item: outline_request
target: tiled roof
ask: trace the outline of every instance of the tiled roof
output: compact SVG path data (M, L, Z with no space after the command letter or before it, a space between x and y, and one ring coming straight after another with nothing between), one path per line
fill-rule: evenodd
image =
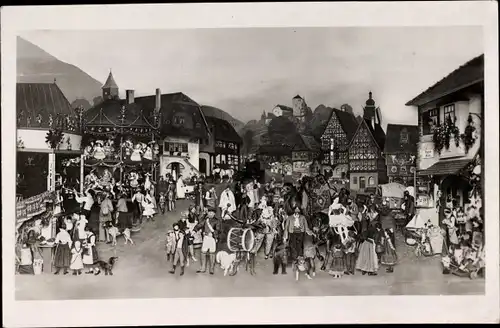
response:
M322 149L321 148L320 144L317 142L313 136L305 135L301 134L297 134L296 141L293 146L293 150L296 151L309 151L318 152Z
M484 81L484 53L483 55L478 56L458 68L410 101L405 104L408 106L420 106L437 99L477 83Z
M394 153L401 152L416 153L419 136L418 126L413 125L387 124L387 133L384 152L387 153ZM400 143L401 132L406 129L408 136L408 143Z
M48 128L49 124L49 115L55 120L57 115L67 116L76 119L76 115L69 102L56 83L16 83L16 101L17 121L18 127L41 127ZM41 124L38 123L37 117L41 119Z
M208 128L206 119L199 104L189 97L181 92L176 93L162 94L161 97L161 109L162 131L162 135L181 136L204 138L208 137ZM147 96L135 98L135 102L140 104L145 108L152 110L156 104L155 95ZM174 115L178 113L187 114L187 118L190 118L190 125L188 121L183 125L174 125Z
M214 136L216 140L238 143L236 144L242 144L242 140L232 125L228 121L221 119L213 117L206 117L207 122L210 127L213 126L214 128Z
M439 176L445 175L456 174L472 161L469 159L454 159L450 160L441 160L425 170L418 171L418 175L422 176L433 175Z

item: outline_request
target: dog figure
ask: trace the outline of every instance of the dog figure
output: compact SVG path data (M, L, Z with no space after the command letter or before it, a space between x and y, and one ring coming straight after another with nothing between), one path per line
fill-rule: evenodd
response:
M118 260L118 257L110 257L108 261L109 262L102 261L98 261L94 264L93 264L92 268L95 272L94 275L99 275L101 271L105 271L105 275L113 275L112 271L115 264Z
M311 267L309 259L302 256L299 256L293 263L293 270L295 273L295 278L297 282L299 279L300 272L304 272L306 277L311 280L312 278L310 275L310 271Z
M117 236L120 234L118 229L116 226L115 227L111 221L109 221L106 223L106 227L108 234L111 238L112 245L115 246L117 245Z
M133 246L134 244L134 242L131 237L131 230L129 228L125 228L123 232L122 231L122 235L123 235L125 239L125 243L123 244L127 244L129 241Z
M224 276L228 276L226 275L231 271L233 271L235 263L236 263L236 255L237 254L233 253L230 254L225 251L219 251L216 256L216 261L221 265L221 269L225 270L224 271Z

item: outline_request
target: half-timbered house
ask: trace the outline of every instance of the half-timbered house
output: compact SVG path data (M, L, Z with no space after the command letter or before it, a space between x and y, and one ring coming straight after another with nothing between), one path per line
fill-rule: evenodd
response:
M344 110L333 109L321 138L321 149L323 156L323 164L331 165L332 167L335 178L345 178L348 171L348 147L358 127L358 122L353 114Z
M385 143L385 133L381 127L380 114L378 108L375 108L375 103L372 98L371 91L364 110L364 118L359 125L352 139L348 148L350 189L359 192L366 192L375 190L378 185L388 182L385 160L383 156L383 151Z
M389 182L396 182L408 186L413 185L416 166L416 160L418 149L418 141L419 135L418 130L418 126L414 125L388 124L387 129L387 135L384 152L387 166L387 173Z
M293 145L292 152L293 173L296 177L300 177L303 174L311 174L311 166L313 161L320 155L321 151L320 145L313 136L305 135L301 134L297 134L295 138L296 140Z
M239 168L241 161L240 154L242 143L242 139L231 124L227 121L219 118L206 116L206 118L209 128L213 135L214 149L213 153L209 154L209 162L203 163L204 158L202 158L202 154L200 154L200 171L208 175L212 175L212 170L216 165L226 170L226 166L235 170Z

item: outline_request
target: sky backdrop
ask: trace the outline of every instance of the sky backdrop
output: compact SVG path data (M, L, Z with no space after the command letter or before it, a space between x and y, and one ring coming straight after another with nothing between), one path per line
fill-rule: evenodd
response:
M20 36L37 45L60 60L77 66L103 83L111 69L123 97L126 89L134 89L137 96L154 94L156 87L164 93L181 91L201 104L219 107L243 122L259 118L263 110L270 111L276 104L291 105L293 97L299 93L313 110L320 104L338 108L345 103L350 104L356 113L360 113L370 90L381 111L384 125L388 123L417 124L415 109L404 104L458 67L483 52L483 37L481 27L381 27L361 28L346 27L316 28L261 28L154 30L50 31L23 32Z

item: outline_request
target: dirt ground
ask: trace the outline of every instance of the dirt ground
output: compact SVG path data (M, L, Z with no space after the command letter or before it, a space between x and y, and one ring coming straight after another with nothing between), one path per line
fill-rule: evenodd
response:
M99 250L102 258L118 255L119 260L115 267L113 276L97 276L84 274L80 276L44 274L36 276L16 275L16 300L71 300L94 299L143 298L210 297L319 296L352 295L477 295L484 294L484 279L472 280L451 275L442 275L439 256L427 258L416 258L411 247L406 246L400 235L396 244L400 261L393 274L388 274L382 267L378 276L368 277L358 273L354 276L345 276L340 279L334 279L326 273L319 271L313 280L307 280L303 275L298 282L292 276L290 267L287 275L272 275L272 260L265 260L261 250L256 265L257 276L252 276L243 269L237 275L224 277L222 271L216 266L215 275L199 274L195 272L199 267L199 262L191 263L183 276L169 274L170 264L166 262L164 249L165 233L180 216L180 211L188 208L188 201L179 201L177 211L161 216L157 216L154 222L147 222L140 232L133 234L135 245L124 245L124 239L119 237L116 249L106 244L99 244Z

